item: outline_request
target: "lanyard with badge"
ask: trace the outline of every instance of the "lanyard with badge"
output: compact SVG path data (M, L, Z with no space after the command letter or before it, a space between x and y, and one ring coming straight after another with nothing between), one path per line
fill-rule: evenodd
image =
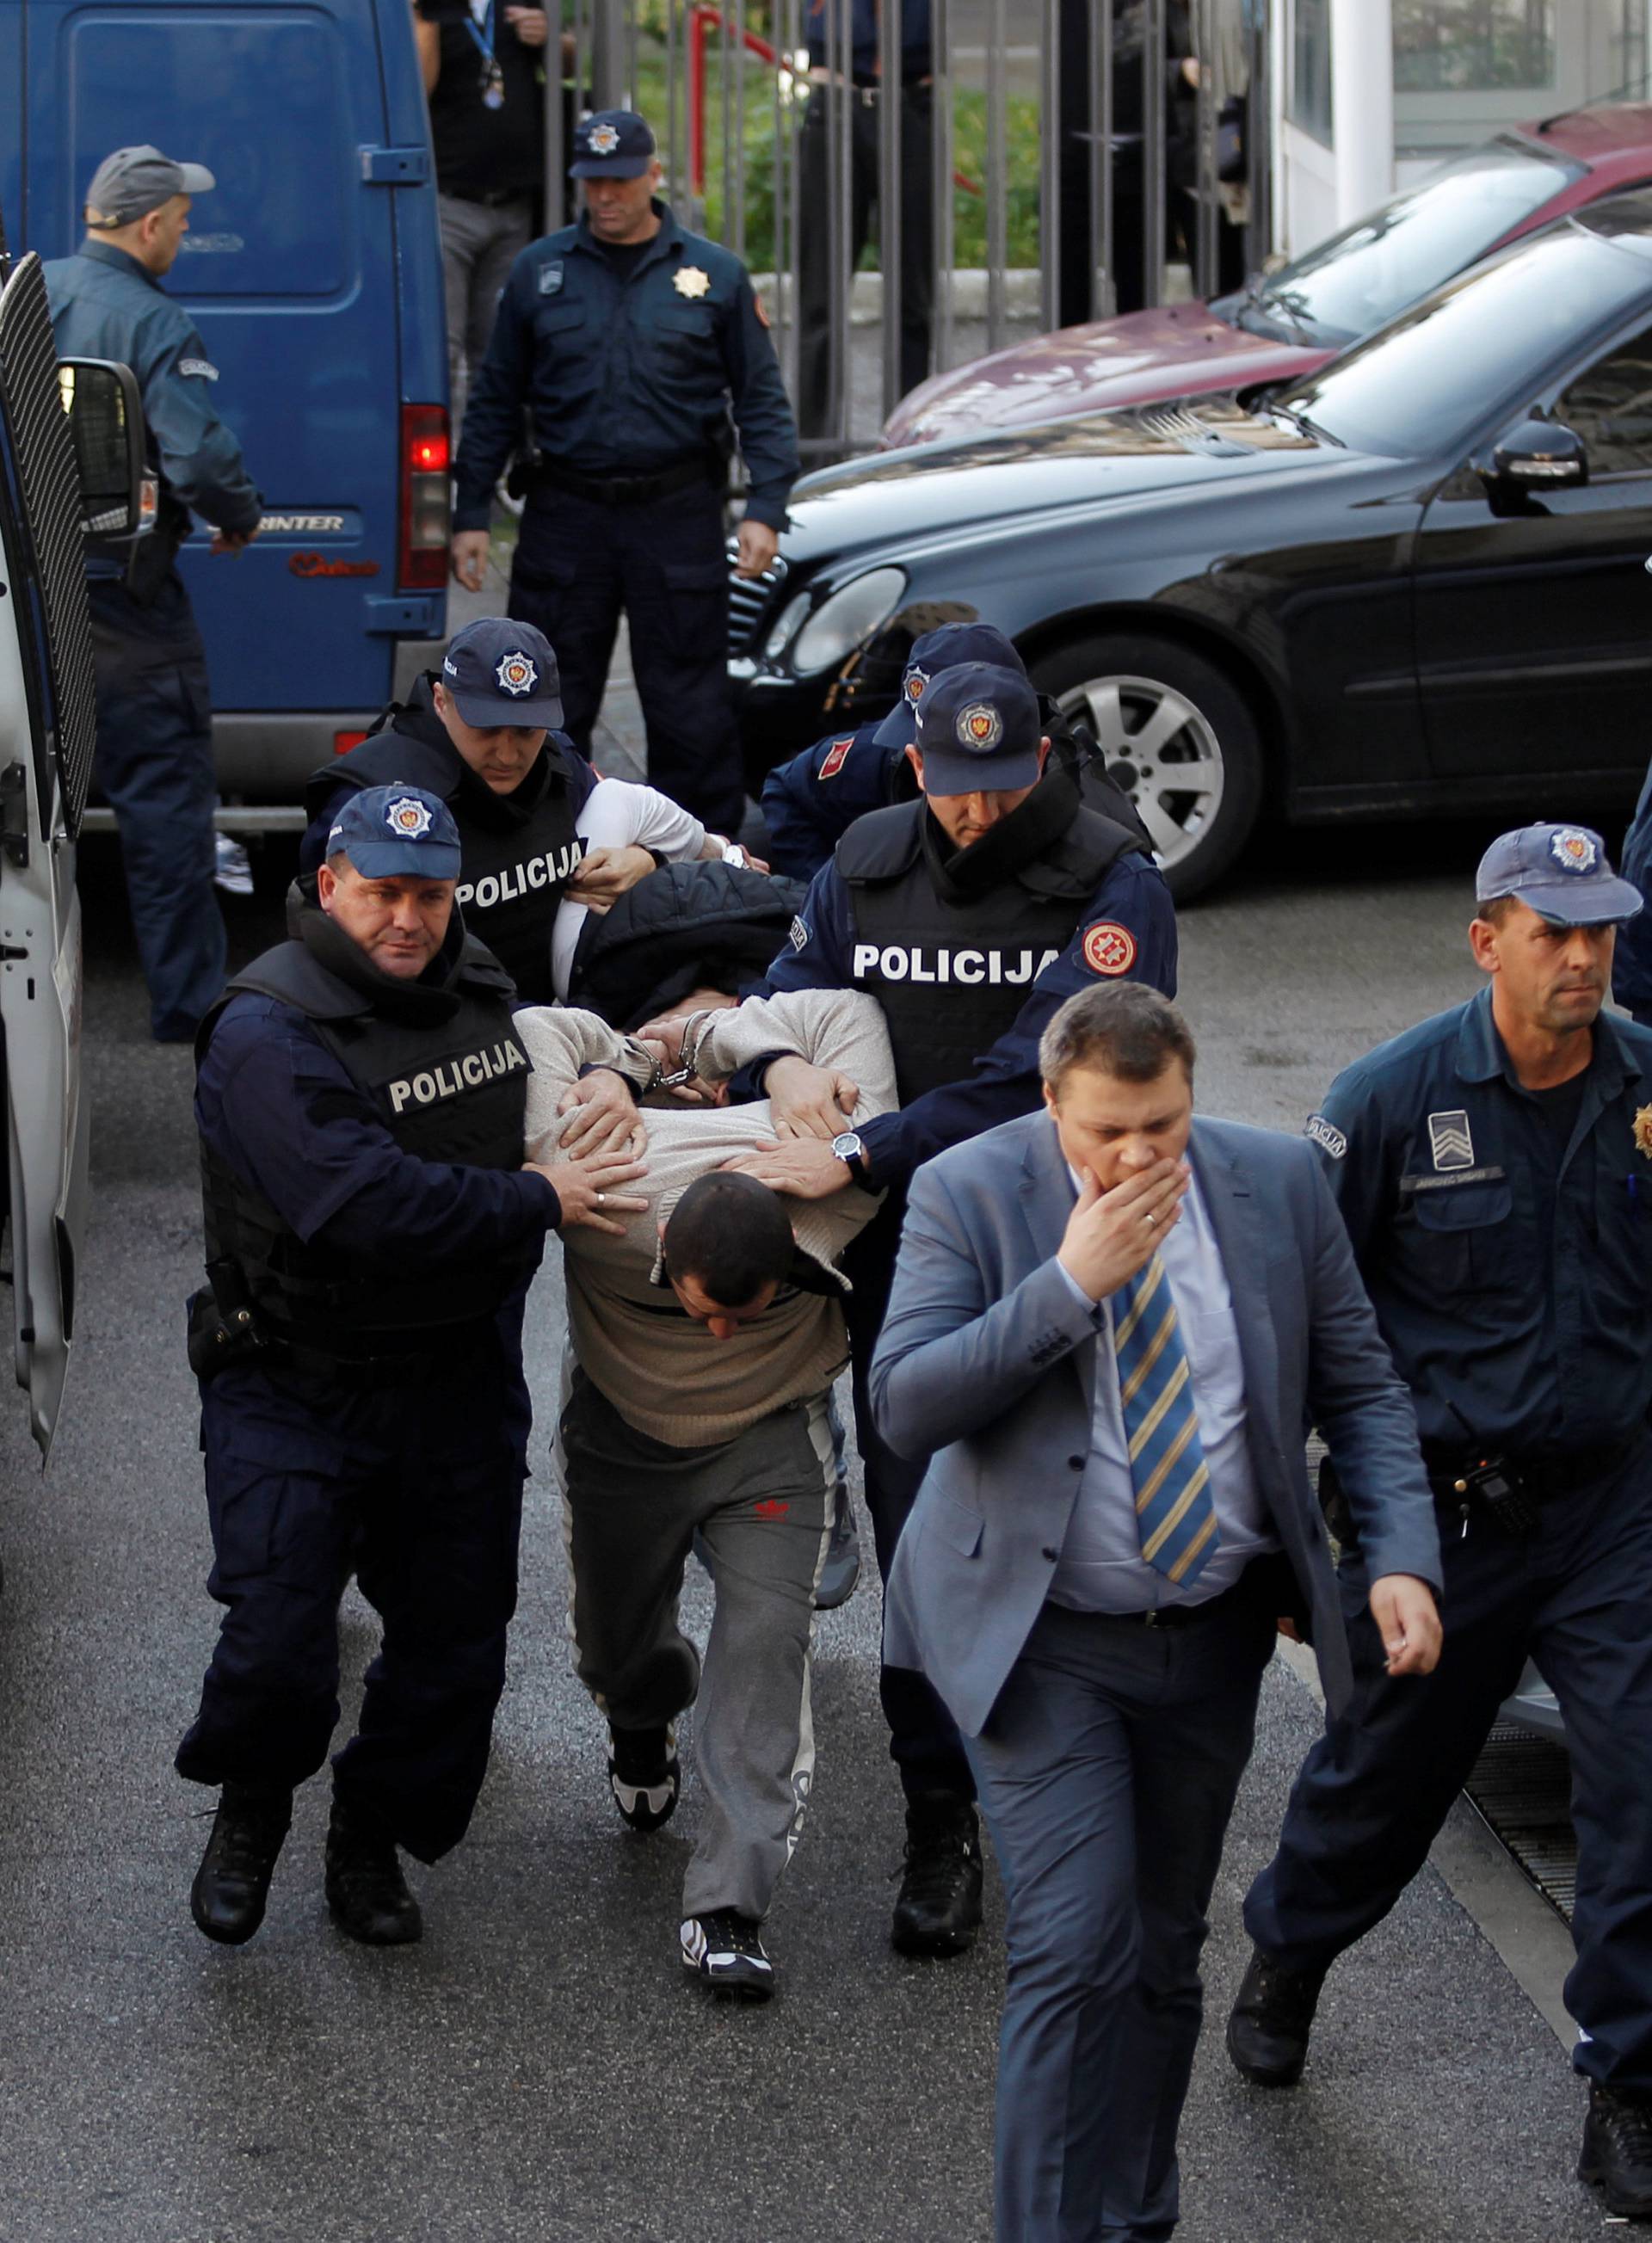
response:
M476 0L471 0L471 11L464 25L482 57L481 90L483 104L493 111L502 106L505 97L503 72L495 53L496 0L485 0L479 9Z

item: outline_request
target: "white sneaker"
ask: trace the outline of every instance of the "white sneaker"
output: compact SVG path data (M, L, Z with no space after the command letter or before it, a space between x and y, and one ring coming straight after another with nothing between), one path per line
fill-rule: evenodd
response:
M253 893L253 879L249 857L245 846L230 834L219 831L215 836L215 885L226 892L248 897Z
M732 1994L748 2002L767 2001L774 1992L775 1971L760 1940L759 1923L732 1910L718 1910L684 1920L679 1930L682 1965L718 1994Z

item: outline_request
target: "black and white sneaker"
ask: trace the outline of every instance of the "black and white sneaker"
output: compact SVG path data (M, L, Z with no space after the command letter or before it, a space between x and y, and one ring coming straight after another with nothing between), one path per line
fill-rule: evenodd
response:
M763 2002L772 1997L775 1984L775 1970L762 1945L758 1922L731 1910L719 1910L684 1920L679 1928L682 1964L715 1992L734 1996L747 2002Z
M661 1827L674 1813L680 1788L680 1763L677 1754L674 1726L643 1729L610 1728L610 1750L608 1766L610 1786L619 1814L630 1829L647 1834Z

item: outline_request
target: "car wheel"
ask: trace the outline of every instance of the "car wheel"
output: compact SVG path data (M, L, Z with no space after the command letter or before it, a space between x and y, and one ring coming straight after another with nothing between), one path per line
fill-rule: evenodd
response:
M1207 888L1232 864L1254 828L1263 797L1263 757L1254 717L1238 690L1215 663L1172 641L1149 636L1118 635L1074 642L1035 664L1034 684L1055 700L1069 721L1085 726L1095 738L1109 776L1129 795L1149 832L1172 893L1181 902Z

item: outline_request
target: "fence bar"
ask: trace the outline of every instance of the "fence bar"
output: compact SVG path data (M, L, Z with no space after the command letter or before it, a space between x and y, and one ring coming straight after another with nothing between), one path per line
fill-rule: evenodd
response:
M1248 177L1248 207L1244 253L1247 273L1260 271L1271 250L1273 236L1272 44L1266 9L1245 0L1249 71L1244 117Z
M950 57L949 0L932 0L932 229L934 269L934 333L932 365L943 371L953 364L954 307L955 212L954 179L954 85Z
M1215 0L1196 0L1194 17L1194 51L1200 67L1196 100L1196 206L1193 240L1190 245L1195 296L1204 299L1214 295L1217 290L1218 234L1221 210L1217 170L1216 84L1217 33Z
M1005 273L1008 256L1008 191L1006 46L1007 39L1006 0L989 0L986 82L987 132L986 195L987 239L988 340L989 351L1001 347L1005 338L1006 310Z
M1089 82L1091 94L1089 195L1091 220L1091 319L1105 318L1114 310L1113 259L1114 193L1110 145L1114 130L1112 19L1109 0L1089 0Z
M773 318L775 344L783 371L789 374L793 395L797 387L797 360L792 343L797 266L794 215L798 192L798 140L794 120L801 112L796 73L801 38L799 0L775 0L773 17L775 43L783 68L774 73L772 114L773 138Z
M563 224L568 190L567 166L570 158L564 138L564 76L559 27L553 17L545 50L544 75L544 161L543 176L544 225L546 232L557 231ZM577 53L574 79L577 106L578 78Z
M732 226L729 222L729 212L725 203L724 238L744 261L746 253L746 161L745 148L747 64L745 0L733 0L733 76L735 115L732 178L725 176L725 199L732 205ZM778 31L778 24L771 21L771 32Z
M833 158L831 188L835 231L831 239L831 308L829 428L833 450L849 448L853 419L852 328L853 301L853 150L854 110L852 0L826 0L833 36L829 50L829 70L834 91L826 97ZM799 231L814 223L813 213L799 206Z
M881 274L882 415L887 418L902 394L901 359L903 290L902 259L905 222L902 187L903 9L893 0L879 10L879 239Z
M1143 71L1143 296L1147 306L1157 306L1163 300L1163 271L1165 255L1166 152L1165 119L1168 98L1166 0L1145 0Z
M1039 199L1042 325L1046 331L1059 325L1062 232L1061 184L1062 151L1061 82L1061 22L1063 0L1042 0L1040 24L1040 107L1041 114Z

